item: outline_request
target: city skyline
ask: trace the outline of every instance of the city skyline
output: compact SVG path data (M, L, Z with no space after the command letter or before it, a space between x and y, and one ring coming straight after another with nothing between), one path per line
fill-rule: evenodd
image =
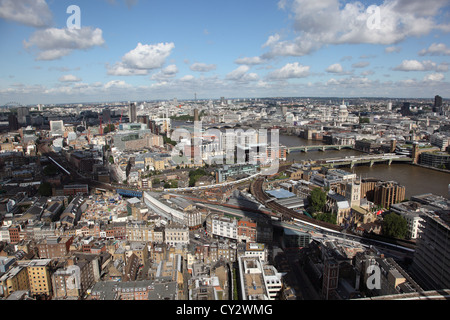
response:
M79 103L97 101L157 100L231 97L242 98L296 96L325 97L329 96L344 97L431 98L448 91L449 44L449 1L439 0L426 2L395 0L361 2L330 0L320 2L303 0L289 1L228 1L224 3L205 1L133 1L105 0L92 2L82 1L19 1L1 0L0 5L0 33L3 38L0 89L0 105L13 101L24 104ZM78 21L76 11L69 10L71 4L79 7ZM68 29L77 21L80 29Z

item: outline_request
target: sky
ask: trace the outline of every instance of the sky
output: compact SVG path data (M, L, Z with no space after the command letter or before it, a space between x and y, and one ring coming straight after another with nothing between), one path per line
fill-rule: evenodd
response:
M275 97L343 97L433 98L438 94L447 99L450 91L450 0L387 0L353 1L325 0L101 0L82 1L72 0L0 0L0 103L38 104L187 99L252 98Z

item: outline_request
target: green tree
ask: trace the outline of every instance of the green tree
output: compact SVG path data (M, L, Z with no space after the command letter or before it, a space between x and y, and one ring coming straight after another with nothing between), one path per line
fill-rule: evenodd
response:
M336 214L328 213L318 213L314 215L314 218L321 221L333 224L336 224L337 220L337 216Z
M406 219L399 215L391 212L384 217L382 225L382 234L386 236L401 239L405 238L405 237L407 233L407 224Z
M362 124L366 124L370 123L370 119L366 117L359 117L359 123Z
M115 125L113 124L109 124L107 125L106 125L103 131L104 134L111 132L114 132L115 130Z
M326 192L322 190L323 189L317 187L312 190L309 198L310 206L312 207L313 211L313 212L317 212L322 211L326 203Z
M189 187L193 187L200 177L207 175L208 175L207 171L201 168L199 168L195 170L191 170L189 173Z

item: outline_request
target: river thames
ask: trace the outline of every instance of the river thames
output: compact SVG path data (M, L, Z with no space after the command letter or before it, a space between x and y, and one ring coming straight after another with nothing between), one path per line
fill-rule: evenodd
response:
M367 165L356 166L352 169L348 168L341 168L344 170L355 173L362 178L376 178L387 181L395 181L406 187L405 194L408 199L412 196L427 193L431 193L449 198L449 193L450 173L447 173L408 164L393 164L389 165L381 164L376 164L371 167ZM343 158L347 156L357 156L365 154L365 153L349 149L343 149L341 150L314 151L302 152L293 152L288 155L287 160L290 161L313 160L336 158ZM294 135L287 135L279 134L279 143L288 147L307 145L315 145L324 144L320 141L307 140ZM172 127L175 128L181 126L193 128L193 123L188 123L181 121L172 121ZM270 141L270 134L268 137Z
M391 180L396 181L405 187L406 198L425 193L431 193L449 198L448 186L450 182L450 174L409 164L391 164L390 166L386 164L376 164L371 167L367 165L356 166L352 169L348 168L341 168L344 170L355 173L362 178L376 178L387 181ZM293 161L327 159L332 158L363 155L364 153L355 150L343 149L339 151L335 150L299 152L293 152L288 155L287 160ZM304 145L316 145L323 144L319 141L313 141L294 136L279 135L280 144L290 147Z

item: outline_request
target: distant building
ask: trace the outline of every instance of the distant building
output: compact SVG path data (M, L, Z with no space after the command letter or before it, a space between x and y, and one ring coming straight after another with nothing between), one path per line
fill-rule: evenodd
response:
M128 114L129 120L130 123L134 123L137 122L137 111L136 104L134 103L130 103L128 110Z
M437 95L435 97L434 104L432 110L434 112L438 113L442 115L443 114L442 103L443 101L441 96Z
M26 117L29 116L29 108L27 107L18 107L17 110L17 115L18 123L21 124L26 124Z
M63 120L54 120L50 121L50 134L53 136L62 136L64 133L64 124Z
M15 131L19 129L19 124L17 116L14 114L10 114L8 117L8 130L11 131Z
M197 108L195 109L194 110L194 121L198 121L200 120L199 117L199 113Z

